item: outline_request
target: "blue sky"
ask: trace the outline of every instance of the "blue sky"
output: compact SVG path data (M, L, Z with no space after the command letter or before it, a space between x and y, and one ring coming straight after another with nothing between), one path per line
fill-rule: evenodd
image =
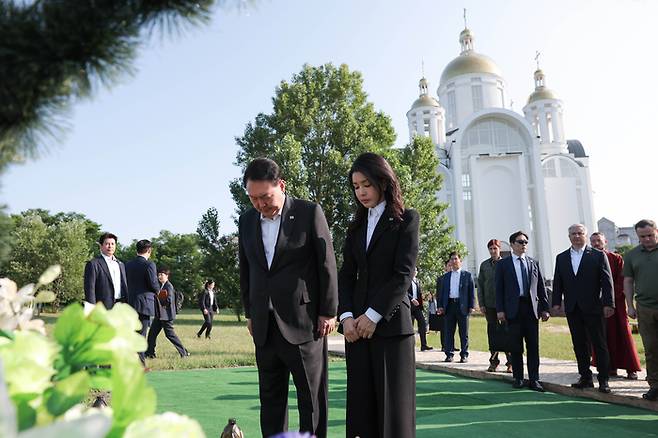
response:
M547 84L564 102L566 137L582 140L590 159L596 218L605 216L625 226L643 217L658 219L658 204L655 200L656 136L658 89L655 84L658 2L639 0L613 1L564 0L540 1L355 1L328 1L260 1L243 9L217 9L210 25L186 31L180 38L154 36L140 51L134 76L124 78L112 89L99 88L92 99L75 103L66 136L38 160L12 167L2 179L0 202L8 204L10 213L32 208L82 212L124 240L156 236L162 228L178 233L194 232L201 216L211 205L219 208L224 232L232 231L234 207L227 182L240 174L233 164L237 150L234 139L259 112L270 112L275 86L300 70L303 64L344 63L363 74L365 90L376 107L392 117L399 147L409 141L405 114L417 96L422 61L434 96L443 67L459 53L458 34L463 28L462 7L468 10L468 26L475 34L475 50L493 58L502 69L514 110L520 112L533 88L534 53L541 50L541 67L547 75Z

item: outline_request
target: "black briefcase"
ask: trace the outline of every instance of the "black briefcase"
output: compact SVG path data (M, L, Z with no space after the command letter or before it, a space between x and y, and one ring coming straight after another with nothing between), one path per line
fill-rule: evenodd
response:
M444 323L444 317L443 315L433 314L429 314L429 330L432 331L443 331Z
M492 324L491 331L490 347L493 351L517 353L522 352L522 346L520 332L520 324L509 324L506 322L498 322Z

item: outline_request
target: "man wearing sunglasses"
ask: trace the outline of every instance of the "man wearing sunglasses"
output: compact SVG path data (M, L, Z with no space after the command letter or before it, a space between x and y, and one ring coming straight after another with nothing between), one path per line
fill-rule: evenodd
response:
M543 278L538 262L526 255L529 237L524 231L517 231L510 236L510 244L512 251L512 255L503 259L496 264L495 280L496 284L496 303L497 317L499 321L518 326L510 329L510 333L519 333L518 342L518 348L511 352L511 359L514 382L513 387L518 389L524 387L523 352L523 339L526 345L528 377L528 387L533 390L544 393L544 389L539 382L539 318L546 322L549 318L549 306Z

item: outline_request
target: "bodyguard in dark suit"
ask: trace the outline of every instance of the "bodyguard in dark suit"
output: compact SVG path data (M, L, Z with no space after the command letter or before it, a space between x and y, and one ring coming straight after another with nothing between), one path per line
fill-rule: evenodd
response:
M416 321L421 343L421 351L433 350L433 347L427 345L427 324L423 310L423 306L422 289L417 279L417 269L416 269L410 286L407 292L411 305L411 311L412 319Z
M257 158L248 165L243 178L243 183L254 207L239 217L239 251L241 292L249 330L254 340L259 377L261 433L266 437L287 430L287 403L289 377L291 373L296 387L301 430L325 438L327 431L327 371L328 361L326 336L334 329L337 303L337 287L335 259L331 237L322 209L314 203L285 196L285 183L275 162L264 158Z
M126 264L126 271L128 280L129 296L129 303L136 311L142 324L140 334L145 337L150 323L150 318L155 315L155 306L156 294L160 290L155 263L149 260L152 252L152 243L148 240L143 239L136 243L137 256ZM139 353L142 363L144 363L144 353Z
M446 355L445 362L452 362L454 353L454 336L456 327L458 326L460 339L460 363L468 363L468 319L475 306L475 293L473 277L470 272L461 269L462 263L459 254L453 251L450 255L450 265L453 272L446 273L442 279L443 284L439 301L438 314L445 314L444 323L445 339L444 351Z
M383 157L372 153L366 153L359 156L352 165L349 176L357 202L357 210L347 233L343 251L343 263L339 275L339 311L342 329L346 342L347 387L346 436L366 438L407 438L415 436L415 340L408 292L414 272L418 250L419 215L416 211L404 208L399 183L392 169Z
M92 304L102 302L107 309L111 309L115 302L126 302L128 294L128 289L126 281L126 273L124 264L114 256L116 248L117 237L111 233L104 233L98 240L101 254L97 257L87 262L84 272L84 282L85 301Z
M149 330L147 340L148 347L145 353L146 358L156 358L156 342L160 331L164 330L166 338L173 344L181 357L186 357L190 355L174 331L173 322L176 316L175 295L175 290L173 286L169 281L170 270L162 266L158 270L158 278L160 289L155 302L155 313L153 322ZM166 294L161 291L166 291Z
M583 389L594 386L590 368L591 346L596 354L599 385L599 392L610 393L609 382L609 358L605 330L605 319L614 314L614 303L613 282L608 259L604 253L588 245L587 229L582 224L576 224L569 227L569 238L573 246L556 256L555 271L553 283L553 308L558 311L564 296L564 307L571 334L573 346L577 361L580 378L572 387Z
M539 329L538 318L546 322L549 318L549 306L543 278L538 262L525 254L527 250L528 240L527 234L522 231L517 231L510 236L510 245L512 249L512 255L501 260L496 265L495 279L496 289L496 305L497 317L499 321L518 326L510 332L519 334L517 351L511 351L511 358L514 381L513 386L517 388L523 388L523 342L524 338L527 353L528 385L530 389L540 392L545 391L539 381Z

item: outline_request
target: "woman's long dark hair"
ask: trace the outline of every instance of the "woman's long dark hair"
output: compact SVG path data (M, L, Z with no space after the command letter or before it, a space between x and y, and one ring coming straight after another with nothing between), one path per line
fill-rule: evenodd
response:
M397 177L392 168L385 158L380 155L371 152L367 152L358 156L352 165L348 177L350 187L352 187L352 177L355 172L361 173L367 178L370 183L378 189L379 193L383 195L386 202L386 209L394 219L398 223L402 221L402 216L404 212L404 205L399 182ZM356 228L364 221L367 216L367 209L359 202L353 189L351 189L356 201L356 210L353 221L350 224L348 231L352 231Z

